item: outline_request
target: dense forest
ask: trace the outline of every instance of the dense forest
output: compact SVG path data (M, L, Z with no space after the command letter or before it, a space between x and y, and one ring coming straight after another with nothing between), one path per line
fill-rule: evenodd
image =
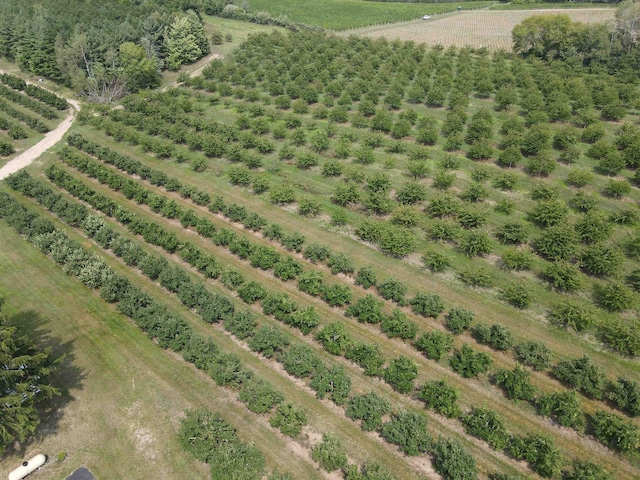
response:
M21 69L46 77L86 93L89 98L107 101L121 96L127 92L158 85L162 68L176 69L182 64L191 62L209 53L209 44L204 32L199 12L203 7L203 1L174 0L170 1L146 0L142 1L124 0L109 2L91 0L84 2L53 0L45 3L28 0L22 2L0 1L0 56L18 63Z

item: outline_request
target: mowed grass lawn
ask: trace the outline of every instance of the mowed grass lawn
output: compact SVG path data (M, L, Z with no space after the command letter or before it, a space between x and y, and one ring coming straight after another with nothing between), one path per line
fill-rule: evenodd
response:
M183 450L175 434L184 410L201 406L219 412L238 429L238 433L243 440L255 442L263 452L271 469L281 464L297 478L319 478L315 467L287 452L286 443L265 422L246 410L229 391L216 386L213 381L177 356L161 350L123 316L72 277L68 275L0 220L0 293L7 301L2 311L12 323L23 325L38 344L52 346L55 355L67 354L67 359L56 381L65 393L52 404L56 414L47 416L36 432L36 438L24 445L24 450L7 453L0 462L0 477L4 478L26 458L42 452L49 457L46 466L32 477L44 479L63 479L81 465L86 465L98 478L161 479L209 479L208 468ZM58 461L58 454L66 452L65 461Z
M377 2L361 0L280 0L276 2L269 0L250 0L249 7L252 12L267 11L274 17L285 16L294 21L336 30L352 28L384 23L389 23L414 19L427 14L435 14L453 11L460 5L466 10L490 6L495 2L477 1L460 3L452 2L422 4L397 2Z

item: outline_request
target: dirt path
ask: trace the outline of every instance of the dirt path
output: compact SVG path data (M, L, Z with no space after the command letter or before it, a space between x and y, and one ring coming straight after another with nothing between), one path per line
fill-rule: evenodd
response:
M0 180L4 179L8 176L31 164L34 160L62 139L62 138L71 126L75 118L75 114L81 108L77 101L71 99L65 98L71 107L67 116L55 129L47 133L41 141L29 148L19 155L10 161L0 169ZM5 72L0 69L0 74Z

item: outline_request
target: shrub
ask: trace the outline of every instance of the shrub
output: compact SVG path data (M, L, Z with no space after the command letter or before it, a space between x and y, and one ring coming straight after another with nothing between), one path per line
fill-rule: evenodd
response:
M374 392L353 397L348 401L346 412L347 417L356 420L361 420L361 428L365 431L372 431L377 429L381 424L382 417L391 411L391 405L388 400L379 396Z
M382 437L388 442L397 445L403 453L409 456L414 456L422 454L426 452L431 442L431 439L426 429L427 423L427 419L423 415L402 410L400 410L393 414L389 422L385 423L382 427L381 432Z
M502 298L507 302L516 308L523 309L527 308L531 303L533 299L533 294L529 286L523 283L512 283L504 288L502 291Z
M635 417L640 416L640 385L638 382L622 377L618 377L617 382L610 385L610 390L608 394L608 399L615 403L618 408L626 412L630 415Z
M496 350L503 351L510 349L513 343L513 335L508 327L498 324L494 324L490 326L483 324L478 324L473 330L473 335L478 342L489 345L492 348Z
M576 253L577 249L578 236L574 229L567 225L558 225L546 229L534 242L534 247L537 252L544 257L550 260L568 260Z
M558 324L578 331L583 331L589 328L595 322L595 312L593 308L584 302L567 299L552 306L549 312L549 317L552 323Z
M456 334L460 334L470 328L471 324L475 318L475 314L471 311L465 309L461 307L453 307L446 316L445 325L451 331Z
M568 386L582 391L583 393L596 399L601 399L604 393L606 385L606 378L603 369L595 365L588 355L579 358L560 361L552 370L555 377L560 381Z
M371 344L360 343L350 345L345 354L345 358L353 361L363 368L366 376L380 376L382 371L381 368L385 361L381 353L380 348L377 344Z
M287 321L291 326L297 328L305 335L309 334L319 323L319 315L315 310L314 306L310 305L294 312L288 317Z
M496 412L484 407L474 408L467 414L462 417L462 422L467 433L488 443L492 449L500 451L506 447L509 439L509 435L503 421Z
M530 219L542 227L548 227L560 224L567 217L569 210L565 203L560 200L552 200L548 201L539 201L534 208L529 214Z
M347 466L348 460L341 442L331 434L325 433L321 442L315 445L311 452L312 459L320 464L321 468L329 472L339 469L343 469Z
M457 404L457 400L459 396L458 391L444 380L432 381L426 383L419 389L418 398L425 402L426 406L449 418L456 418L461 414L461 410Z
M295 201L295 193L294 189L289 184L281 183L271 188L270 193L270 199L271 203L278 204L284 204L291 203Z
M588 461L583 462L575 460L573 463L573 472L565 472L565 476L566 480L613 480L614 477L601 466Z
M396 279L392 278L388 278L379 283L376 288L377 288L379 294L386 300L392 300L400 305L406 304L405 295L407 291L407 287L400 281Z
M369 293L366 296L359 299L348 307L344 313L348 316L355 316L360 322L377 323L381 322L383 317L382 310L383 302L379 300Z
M594 432L594 436L605 445L617 451L624 453L628 453L636 451L640 448L640 429L623 417L615 414L602 411L597 411L592 418Z
M619 312L631 308L634 302L634 297L632 291L627 287L621 283L614 281L596 285L594 292L596 304L602 308L610 312Z
M577 430L582 430L585 423L579 399L575 391L568 392L558 392L540 396L536 401L538 408L539 414L543 416L553 418L559 425L576 429Z
M479 287L487 288L493 286L494 282L494 275L487 269L483 267L479 267L475 268L469 267L459 273L459 277L461 281L468 285Z
M435 318L444 311L445 305L441 297L436 294L430 294L419 292L409 302L414 313L426 317L431 317Z
M394 309L391 315L384 317L381 324L381 330L391 338L413 339L417 333L418 329L417 325L406 316L403 312L398 309Z
M322 291L321 296L324 301L330 306L342 306L347 304L351 302L352 297L352 293L351 289L348 285L334 284L329 285L325 285Z
M612 198L620 198L631 193L631 185L625 180L609 180L601 192L606 196Z
M447 256L441 253L434 250L427 250L422 256L422 260L426 268L427 268L433 272L440 272L442 271L451 264L451 259Z
M321 211L321 206L320 202L310 197L302 197L298 202L298 214L309 217L314 217L318 215Z
M452 349L454 340L451 334L435 330L431 332L424 333L416 340L415 344L416 348L428 358L438 361L447 353Z
M496 236L501 243L518 245L522 243L526 240L527 236L527 229L525 225L521 223L517 222L511 222L505 224L497 229Z
M319 296L323 292L324 286L323 281L323 277L322 273L312 270L308 270L310 271L305 271L299 276L298 281L298 289L301 291L313 296Z
M368 266L365 266L360 269L357 274L355 280L355 284L361 286L366 289L372 286L375 286L377 281L376 274L373 268Z
M474 457L468 453L458 439L450 440L440 439L431 446L430 451L434 468L444 479L458 480L477 479L477 469Z
M534 258L532 254L525 250L510 249L501 256L501 263L504 268L511 270L530 270L532 267L534 262Z
M293 405L285 403L278 406L275 413L269 420L271 426L275 428L279 428L282 433L291 437L296 437L300 432L303 426L307 425L307 416L303 410Z
M257 325L254 314L249 310L235 311L232 315L228 315L224 320L224 329L236 336L238 339L242 340L253 335Z
M352 340L343 323L337 322L333 322L328 324L317 333L315 337L317 341L321 343L326 351L334 355L342 355L349 348L352 343Z
M400 356L391 360L389 366L383 371L383 379L395 390L401 393L407 393L412 390L414 381L417 377L418 373L417 365L409 358L404 356Z
M263 414L270 412L275 406L283 402L284 398L282 394L276 390L273 386L266 381L255 377L245 382L242 387L238 396L239 400L243 402L251 412Z
M344 367L340 365L330 368L320 365L316 370L309 386L316 391L316 397L320 399L325 398L327 394L331 394L332 401L337 405L343 405L346 401L350 392L351 386L351 378L344 372Z
M522 367L520 364L516 364L513 370L502 369L497 371L495 375L496 384L502 387L508 398L516 400L532 400L537 388L530 383L530 372Z
M271 358L275 355L284 351L290 342L286 335L279 329L270 326L263 326L257 330L247 343L252 350L262 354L267 358Z
M460 349L456 349L448 361L453 370L464 378L469 378L478 376L480 374L487 372L493 362L489 354L482 352L476 353L468 344L464 344Z
M266 297L267 293L263 286L257 282L251 281L240 286L237 291L241 299L247 303L251 304Z
M547 478L552 478L559 475L562 464L562 456L560 451L555 446L551 437L546 436L539 434L530 434L526 437L512 437L509 447L510 454L517 460L526 460L532 469L541 476Z
M334 253L330 254L327 264L331 269L332 274L336 275L337 273L350 274L356 271L352 260L344 254L340 252L341 253Z
M458 248L461 252L469 257L483 256L491 252L491 242L487 234L483 232L478 232L472 231L467 233L459 240Z
M514 347L517 359L525 365L533 367L536 370L541 370L545 368L549 365L551 353L549 349L544 343L532 341L527 341L519 344Z

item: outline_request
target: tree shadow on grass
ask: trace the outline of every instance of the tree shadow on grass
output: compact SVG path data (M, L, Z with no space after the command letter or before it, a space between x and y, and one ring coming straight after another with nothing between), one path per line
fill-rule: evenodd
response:
M40 442L46 437L56 432L60 421L64 414L65 408L74 398L71 392L82 388L83 381L86 375L81 369L74 364L73 341L62 343L55 337L55 333L47 328L47 321L36 311L24 311L10 317L7 324L18 327L20 334L28 337L38 350L50 349L51 359L63 358L55 374L50 377L51 385L59 389L61 394L43 402L38 409L41 420L34 433L24 442L16 442L5 450L5 455L13 454L23 457L28 447L35 442Z

